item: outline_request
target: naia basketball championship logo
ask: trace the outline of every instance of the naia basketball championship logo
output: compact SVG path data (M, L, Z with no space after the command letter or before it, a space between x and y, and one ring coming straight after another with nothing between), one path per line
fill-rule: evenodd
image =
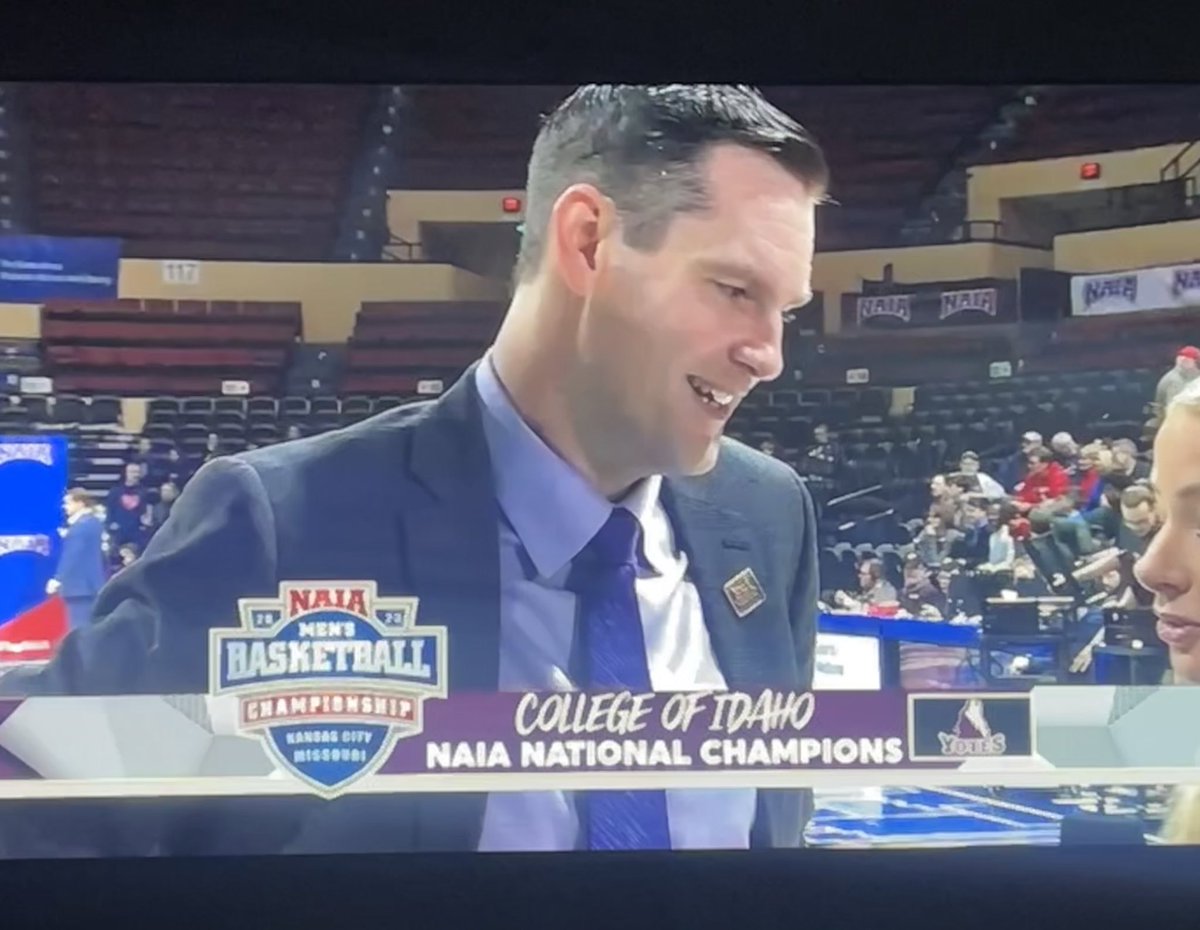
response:
M397 740L423 732L423 701L447 696L447 631L444 627L417 625L417 598L377 598L375 582L283 582L277 599L244 599L239 602L240 628L210 631L210 693L237 696L239 730L261 739L277 762L328 799L343 793L350 784L376 771L385 762Z

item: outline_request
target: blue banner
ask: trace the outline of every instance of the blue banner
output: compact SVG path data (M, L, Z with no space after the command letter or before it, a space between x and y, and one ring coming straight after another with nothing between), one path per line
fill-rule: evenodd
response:
M68 299L91 300L117 298L121 250L121 240L104 238L64 238L37 236L0 236L0 302L17 303L39 303L47 300Z
M35 606L45 598L46 584L54 575L61 544L59 528L64 523L63 502L68 480L68 441L62 436L0 436L0 626Z

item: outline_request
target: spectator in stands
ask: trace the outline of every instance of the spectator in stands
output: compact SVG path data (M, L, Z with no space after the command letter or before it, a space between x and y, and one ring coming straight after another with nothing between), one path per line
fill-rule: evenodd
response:
M1016 548L1010 525L1017 515L1016 508L1009 502L990 505L987 510L987 518L988 532L986 561L980 566L980 570L988 572L1000 572L1012 570L1016 556Z
M802 465L804 473L827 478L835 477L842 462L842 452L839 445L831 436L829 427L822 422L815 427L813 437L814 443L806 453Z
M130 463L125 466L123 483L110 489L106 498L106 528L114 544L118 546L128 542L136 542L140 540L142 531L141 520L149 504L147 491L143 484L140 466L134 463Z
M296 424L292 424L287 427L285 436L285 440L289 441L302 438L303 434L301 428Z
M1161 417L1167 408L1183 389L1200 377L1200 348L1193 346L1185 346L1178 351L1174 367L1162 376L1158 384L1154 404L1155 417Z
M869 607L895 604L899 602L896 588L886 579L882 562L877 559L868 558L861 562L858 569L858 577L860 589L856 596L849 595L845 592L838 592L835 597L836 605L845 609L862 611Z
M958 520L956 491L951 489L950 485L945 475L938 474L931 479L929 487L931 501L928 510L927 516L938 515L945 526L953 526Z
M163 481L168 481L182 488L186 483L191 473L177 446L172 442L166 449L161 466L161 472L156 476Z
M179 488L174 482L168 481L160 485L158 501L151 506L151 524L154 532L165 524L179 494Z
M911 552L904 564L903 588L900 597L901 607L912 616L930 615L943 616L946 605L946 596L931 580L930 571L917 554Z
M156 472L158 464L151 439L142 435L128 461L140 466L143 477L151 476Z
M75 488L67 493L63 503L67 524L62 540L61 552L55 576L47 585L47 593L61 595L65 606L70 630L78 629L91 623L94 603L106 579L102 541L104 527L92 512L92 500L87 490Z
M916 550L925 566L935 567L951 556L952 549L962 537L961 533L947 524L939 513L931 513L924 527L915 540Z
M126 568L133 564L140 554L140 547L134 543L126 543L119 548L118 552L119 564L120 569Z
M986 500L980 496L973 495L966 498L964 505L964 515L959 530L959 538L950 545L950 556L964 561L969 565L974 566L986 561L988 557L989 538L991 531L988 518L988 508Z
M759 450L765 454L773 457L777 457L778 449L777 444L774 438L763 439L759 446Z
M971 493L977 493L990 500L996 501L1004 499L1007 495L1003 486L992 477L981 471L981 463L978 454L972 451L966 451L961 456L959 465L960 473L972 481Z
M211 461L222 456L223 452L221 441L219 435L214 432L210 432L207 437L204 452L202 457L201 464L206 464Z
M1147 485L1134 485L1123 491L1120 500L1121 524L1117 533L1116 543L1120 550L1141 555L1145 553L1159 528L1159 517L1154 490Z
M1028 455L1028 474L1016 489L1014 502L1018 510L1033 519L1035 512L1046 519L1063 514L1074 506L1070 498L1070 481L1064 469L1054 459L1054 455L1048 449L1038 448Z
M1075 476L1081 509L1086 513L1099 504L1104 470L1111 468L1111 453L1100 443L1094 442L1086 445L1080 450L1078 468Z
M1035 431L1028 431L1022 437L1019 450L1002 465L1000 480L1005 487L1011 490L1015 490L1025 478L1028 471L1030 455L1036 450L1043 447L1043 438L1041 434Z
M1056 434L1051 440L1050 448L1056 462L1062 467L1069 477L1074 477L1078 469L1080 452L1079 447L1070 433L1064 431Z
M1112 444L1112 453L1113 467L1107 478L1108 483L1122 491L1136 483L1149 481L1150 475L1150 466L1139 458L1137 444L1131 439L1117 439Z

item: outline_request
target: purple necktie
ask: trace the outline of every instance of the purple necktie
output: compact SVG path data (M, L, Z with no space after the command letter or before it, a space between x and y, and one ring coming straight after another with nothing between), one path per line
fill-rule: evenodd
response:
M652 690L635 587L639 525L634 515L627 509L616 507L602 528L574 560L568 586L579 599L582 668L580 686L587 691ZM661 791L590 791L583 806L588 850L629 850L670 849L670 839L665 793Z

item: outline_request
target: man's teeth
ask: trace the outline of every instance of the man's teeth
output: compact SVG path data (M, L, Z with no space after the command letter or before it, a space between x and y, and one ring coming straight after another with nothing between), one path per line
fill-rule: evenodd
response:
M692 376L688 380L694 391L706 401L714 406L721 407L727 406L733 402L734 398L733 394L719 390L698 378Z

